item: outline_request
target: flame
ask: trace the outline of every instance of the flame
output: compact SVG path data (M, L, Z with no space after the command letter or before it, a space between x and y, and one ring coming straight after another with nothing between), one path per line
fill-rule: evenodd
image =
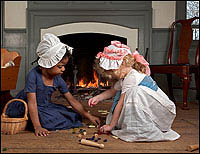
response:
M93 72L94 82L91 81L87 84L85 84L83 78L80 79L77 85L78 86L90 88L90 87L97 88L98 86L98 77L96 71L94 70ZM103 86L108 86L108 82L107 80L106 84L102 82L100 82L100 85Z
M83 79L82 79L80 80L79 81L78 86L85 87L86 85L86 83L85 85Z

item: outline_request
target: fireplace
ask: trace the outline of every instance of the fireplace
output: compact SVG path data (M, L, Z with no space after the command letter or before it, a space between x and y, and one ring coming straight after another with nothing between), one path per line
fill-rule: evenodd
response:
M66 73L62 76L74 86L74 74L77 70L77 83L82 77L86 85L95 80L95 76L100 76L94 73L92 66L95 56L98 52L103 50L103 47L108 46L111 40L118 40L127 45L133 50L137 48L143 56L145 54L146 48L149 48L149 53L151 53L151 39L152 13L151 2L147 1L100 1L87 1L83 2L79 1L57 1L53 2L45 1L39 1L37 2L32 1L28 2L27 15L27 59L25 64L26 66L26 75L33 66L29 63L38 57L35 53L37 46L41 39L43 34L49 32L59 36L62 42L66 43L74 48L73 65L71 61L66 68ZM99 41L99 43L95 42Z
M96 56L98 52L103 51L104 47L110 45L111 41L116 40L121 42L129 46L134 50L138 47L138 29L136 28L134 29L116 25L115 24L111 24L96 22L80 22L76 23L73 23L61 25L56 26L45 29L41 29L41 38L46 33L52 33L58 36L62 42L74 48L72 58L73 56L73 62L71 59L66 66L66 70L62 77L67 82L72 93L76 91L90 91L98 89L99 90L103 90L110 87L112 83L106 79L101 77L93 68L94 61Z
M111 41L116 40L117 40L123 43L123 44L127 44L127 39L119 36L112 35L100 33L74 33L76 34L71 34L59 36L61 42L65 43L74 48L72 56L73 60L74 61L70 60L69 62L66 66L66 70L62 76L64 80L68 82L68 84L72 85L71 88L83 87L86 88L97 88L100 86L104 87L106 86L110 86L108 81L107 81L100 76L93 68L94 61L96 56L98 52L103 51L104 47L110 45Z

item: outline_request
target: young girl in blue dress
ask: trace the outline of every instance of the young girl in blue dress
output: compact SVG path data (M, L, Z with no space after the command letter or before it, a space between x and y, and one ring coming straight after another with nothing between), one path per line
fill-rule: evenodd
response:
M32 124L36 136L45 136L49 135L50 131L55 130L70 129L68 128L81 127L82 125L82 116L86 117L93 123L98 126L101 124L99 118L92 115L85 110L80 102L79 102L72 96L67 87L66 82L62 79L61 75L65 70L65 66L68 62L70 57L72 54L72 48L67 45L60 42L59 38L52 34L48 33L43 36L43 40L39 44L36 52L38 56L38 66L34 67L28 74L26 82L25 87L22 91L17 94L16 98L22 99L27 102L30 118L29 124ZM24 117L24 105L19 102L12 102L8 107L6 113L9 117ZM63 105L51 102L51 94L58 89L69 102L73 109L70 109Z
M88 102L89 106L93 106L100 102L104 100L112 97L116 95L120 95L120 99L115 101L112 108L110 113L106 116L106 124L99 128L102 133L110 132L114 135L127 142L142 141L157 141L174 140L178 139L180 135L170 128L171 127L176 116L176 106L168 97L158 86L154 80L150 76L150 71L147 63L143 57L136 51L132 53L129 47L125 45L118 41L112 41L110 46L104 48L104 51L97 54L97 58L95 67L99 73L108 76L112 79L118 80L111 89L109 89L98 95L90 98ZM117 91L121 91L121 93L117 93Z

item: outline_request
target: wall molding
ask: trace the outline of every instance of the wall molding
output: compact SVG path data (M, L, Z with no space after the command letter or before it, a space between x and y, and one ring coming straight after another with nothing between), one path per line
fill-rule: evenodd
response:
M26 31L26 28L21 29L20 27L20 29L16 28L12 29L14 28L6 28L3 30L7 33L26 33L27 29Z
M58 1L30 1L29 3L28 1L28 6L29 10L66 10L95 10L93 11L99 10L97 11L104 10L147 10L151 9L151 1Z

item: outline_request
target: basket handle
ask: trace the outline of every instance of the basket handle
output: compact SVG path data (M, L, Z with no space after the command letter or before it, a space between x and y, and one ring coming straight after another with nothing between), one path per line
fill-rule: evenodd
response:
M27 104L24 100L20 99L10 99L12 100L8 101L3 110L2 116L5 117L5 113L8 106L8 105L14 101L19 101L23 103L24 103L25 107L25 111L24 118L26 120L28 120L27 113L28 113L28 109Z

